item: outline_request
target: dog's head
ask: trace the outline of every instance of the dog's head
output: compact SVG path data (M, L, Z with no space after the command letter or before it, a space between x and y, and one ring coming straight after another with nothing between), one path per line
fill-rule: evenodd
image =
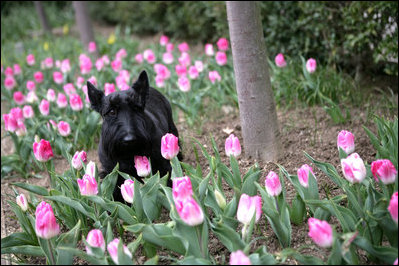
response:
M106 153L110 155L118 153L118 157L130 156L133 152L144 155L147 153L150 137L147 127L146 121L144 113L146 102L149 96L149 83L147 73L142 71L137 80L129 90L114 92L106 96L102 90L98 90L95 86L88 81L87 84L88 92L88 96L91 104L91 108L100 113L103 119L102 132L101 138L103 147Z

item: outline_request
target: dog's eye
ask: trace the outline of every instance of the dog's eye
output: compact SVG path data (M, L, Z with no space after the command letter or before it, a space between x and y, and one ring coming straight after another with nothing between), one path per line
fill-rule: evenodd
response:
M110 109L110 112L109 110L108 115L115 116L117 113L115 109Z

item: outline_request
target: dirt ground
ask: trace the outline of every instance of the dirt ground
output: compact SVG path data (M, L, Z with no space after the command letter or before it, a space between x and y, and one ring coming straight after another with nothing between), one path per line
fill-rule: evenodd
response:
M352 120L343 125L334 125L324 110L320 107L312 107L304 109L278 110L278 117L281 135L282 151L280 159L276 162L259 162L263 174L258 181L263 186L266 175L272 170L278 173L278 168L275 163L282 164L290 174L296 174L297 169L305 163L310 164L314 169L320 188L326 184L335 195L341 193L340 189L326 176L311 164L303 154L304 150L315 159L332 164L341 172L336 141L338 132L343 129L351 131L355 135L356 151L368 165L374 160L376 152L362 127L363 124L376 133L374 124L364 109L351 109ZM182 119L176 122L183 144L184 161L194 166L196 162L190 141L191 137L198 139L211 152L210 134L214 137L222 157L226 164L229 165L224 149L224 143L230 132L236 135L243 145L238 110L228 109L228 111L203 124L202 132L188 128ZM14 232L21 231L17 220L6 200L15 201L10 184L14 182L26 182L49 188L48 179L28 178L30 179L16 178L11 179L1 177L1 234L2 238ZM298 226L293 225L292 236L292 249L304 245L310 245L310 247L302 251L305 255L314 255L325 259L328 255L327 250L318 248L313 245L311 239L307 236L308 230L306 222ZM266 245L268 252L275 254L281 250L279 243L266 219L264 214L258 224L258 230L254 237L263 235L267 239L257 241L253 246L253 251L262 245ZM229 252L216 237L210 234L209 245L210 254L214 256L218 262L228 262ZM256 162L245 157L245 146L243 152L237 159L243 174ZM57 156L54 160L56 173L61 173L69 167L66 159ZM11 153L13 148L10 141L4 137L4 130L2 124L2 134L1 151L2 155ZM295 195L295 190L289 182L285 182L289 203ZM134 256L137 264L143 264L146 260L140 248ZM94 161L100 166L96 150L89 150L87 159ZM25 257L30 264L45 264L45 260L40 258ZM200 163L203 169L209 169L205 158L200 155ZM10 259L9 255L2 255L2 264L10 264ZM362 264L371 264L364 255L361 259ZM133 236L126 234L126 243L133 240ZM285 264L298 264L293 260L287 260ZM169 264L170 262L160 259L159 264ZM75 264L86 264L85 262L77 259ZM231 200L231 193L227 191L227 200ZM22 193L23 189L15 188Z

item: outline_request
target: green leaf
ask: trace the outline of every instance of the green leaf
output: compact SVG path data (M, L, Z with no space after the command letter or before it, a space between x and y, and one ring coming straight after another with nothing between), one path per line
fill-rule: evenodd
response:
M306 216L306 208L305 204L302 199L297 193L295 198L294 198L292 202L292 206L290 209L290 214L291 220L294 224L298 225L301 224Z
M1 249L6 248L17 246L23 246L28 245L35 246L39 244L37 243L33 243L35 242L29 239L32 237L25 232L17 232L1 239Z
M239 190L241 190L242 181L241 179L241 175L237 160L236 159L233 155L230 155L230 165L232 169L233 177L233 181L234 187L238 189Z
M4 248L1 248L1 254L21 254L31 256L44 257L45 255L41 247L37 246L25 245L21 245L23 246L16 246Z
M95 257L87 254L87 253L81 250L75 248L67 247L59 247L58 250L67 253L65 254L70 254L70 256L77 256L94 265L107 265L109 264L105 258L105 257L101 259Z
M86 209L84 208L80 202L75 200L68 197L62 196L46 196L47 199L59 202L59 203L64 204L71 207L76 210L95 221L96 221L96 219L94 213L94 209L90 207L86 207Z
M231 252L233 252L237 250L244 250L245 246L245 244L238 233L230 227L226 225L223 221L222 219L215 224L211 224L211 229L227 249Z
M22 188L26 190L34 193L38 195L45 196L49 196L48 191L46 188L39 186L26 183L20 182L16 182L18 183L12 183L12 185L14 185L18 187Z
M73 262L73 256L67 251L58 249L61 247L71 247L71 248L75 247L80 236L80 230L81 222L79 219L79 221L74 228L73 228L68 232L61 234L59 238L57 240L57 264L60 265L71 265Z
M258 170L249 175L244 181L241 191L241 194L245 194L244 193L250 196L255 196L257 191L257 189L255 185L254 185L259 179L261 172L262 171Z

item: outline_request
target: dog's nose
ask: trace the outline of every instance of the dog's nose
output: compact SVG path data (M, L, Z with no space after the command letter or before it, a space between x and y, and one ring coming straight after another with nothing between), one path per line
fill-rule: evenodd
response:
M130 134L126 135L123 139L124 142L133 142L135 139L134 135Z

